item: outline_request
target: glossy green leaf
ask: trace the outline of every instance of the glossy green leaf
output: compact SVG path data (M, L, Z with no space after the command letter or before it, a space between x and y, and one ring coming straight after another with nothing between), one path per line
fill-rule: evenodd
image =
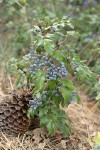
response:
M39 109L39 116L42 117L46 114L48 113L48 107L44 106L46 107Z
M48 130L50 134L54 134L55 126L55 125L52 120L50 120L46 127L47 127Z
M52 40L48 39L44 39L44 45L43 43L45 51L49 54L51 54L54 50L54 44Z
M59 62L65 62L66 64L66 59L63 53L59 50L56 50L58 51L54 51L52 54L52 57L56 58Z
M68 101L70 98L72 94L72 90L67 89L69 88L63 87L61 89L61 93L65 101Z
M43 90L45 87L45 72L41 70L37 72L36 75L36 84L34 90L33 88L33 93L37 93L43 91Z
M65 88L66 87L71 90L74 90L75 88L72 81L66 78L67 79L63 79L62 84Z

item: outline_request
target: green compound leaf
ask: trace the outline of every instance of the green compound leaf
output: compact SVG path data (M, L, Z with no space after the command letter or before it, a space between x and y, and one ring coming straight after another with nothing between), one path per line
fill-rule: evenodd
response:
M60 90L63 97L65 101L69 101L70 98L72 94L72 90L70 90L66 87L62 87L61 90Z
M48 86L50 89L54 89L56 87L56 83L58 82L55 81L50 81L48 82Z
M70 126L69 121L64 111L60 110L59 107L56 107L53 105L50 107L47 106L47 109L45 105L46 110L45 108L46 111L42 112L44 111L41 112L40 110L40 117L39 115L40 119L40 122L41 126L46 126L50 134L54 134L55 129L57 129L64 133L65 135L69 135L70 131ZM42 109L44 109L43 107Z
M75 88L71 80L68 80L67 78L63 80L62 83L64 87L66 87L71 90L74 90Z
M52 120L50 120L46 127L47 127L48 130L50 134L54 134L55 129L55 125Z
M35 89L33 89L33 93L37 93L43 91L43 90L45 87L45 72L41 70L39 70L38 72L37 70L36 76L36 80Z
M40 120L40 124L41 126L45 126L49 123L50 119L50 117L49 119L47 115L43 116Z
M54 50L54 44L52 40L48 39L44 39L44 45L43 43L45 51L49 54L51 54Z
M58 50L52 53L52 57L56 58L59 62L65 62L66 64L66 59L64 55L61 51Z
M48 107L44 107L44 108L39 109L39 116L41 117L48 113Z
M30 120L30 118L34 118L34 109L33 108L29 108L27 114L27 116Z

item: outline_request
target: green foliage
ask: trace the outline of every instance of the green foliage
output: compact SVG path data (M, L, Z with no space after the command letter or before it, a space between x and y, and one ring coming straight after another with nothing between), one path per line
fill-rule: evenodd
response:
M100 148L100 132L99 132L95 135L94 140L94 144L95 142L94 149L95 150L99 150Z
M26 89L32 88L33 101L37 98L43 103L35 110L33 106L29 109L27 114L29 118L34 118L34 114L40 117L41 126L46 126L51 134L57 129L66 134L70 134L70 124L64 112L60 109L60 105L63 107L67 106L71 101L76 100L79 102L79 97L74 86L72 81L68 77L58 78L52 81L47 79L46 74L47 68L51 67L48 65L38 69L38 64L34 75L30 70L30 66L36 62L32 59L32 55L40 58L44 56L47 58L52 60L51 62L57 67L61 67L61 63L63 63L67 70L68 74L77 77L81 82L79 83L86 83L90 90L92 86L94 88L92 93L97 92L97 100L100 98L99 93L99 83L96 83L96 77L95 73L99 75L100 61L98 58L99 53L99 30L100 18L99 14L100 6L98 5L93 5L92 1L85 5L83 1L75 0L62 1L54 0L47 1L43 0L32 1L20 0L5 0L5 2L1 1L0 2L2 4L0 17L3 16L3 20L6 22L1 26L8 31L8 43L5 47L9 48L9 57L16 56L21 58L17 58L19 59L12 58L10 62L10 67L8 71L14 75L17 81L17 89L22 87ZM4 61L6 61L5 55L7 54L5 48L4 51L6 52L2 56L4 67ZM43 98L43 91L47 91L46 98ZM72 16L73 20L70 19L70 17L66 17L66 13L68 16ZM81 61L80 58L84 60L85 59L87 61ZM28 50L31 44L31 50ZM5 10L6 11L2 10L5 6ZM3 53L3 48L2 48L1 52ZM44 54L41 56L41 52ZM62 18L63 14L65 16ZM80 34L79 36L78 31Z
M29 100L31 104L29 109L27 115L29 118L34 117L34 115L40 116L39 117L41 126L44 126L48 128L50 134L53 134L56 129L68 135L69 135L70 131L70 124L63 110L60 109L60 105L63 107L68 106L69 103L74 100L78 100L79 102L79 97L75 90L75 88L72 81L68 79L68 77L67 72L72 74L75 73L77 77L83 80L87 80L86 79L95 81L95 75L90 71L88 67L87 67L81 62L79 58L75 53L70 47L70 43L67 43L67 39L70 37L74 37L78 34L74 31L72 21L66 17L61 18L63 19L56 18L50 19L52 18L47 17L43 20L40 20L33 28L29 30L29 34L31 33L33 36L32 47L29 54L28 54L24 56L19 60L13 58L10 63L13 65L10 65L16 69L16 75L18 75L17 86L18 87L22 87L27 89L31 87L32 88L32 92L33 100ZM55 72L56 74L56 78L54 77L50 78ZM61 72L57 73L57 68L59 68ZM50 71L48 72L49 67L52 66ZM44 92L48 93L43 96ZM48 76L47 72L49 73L49 78L46 76ZM61 69L61 67L64 71L63 73ZM61 74L61 77L58 75ZM41 104L39 103L42 102Z
M100 80L99 78L99 82L96 83L93 89L93 92L96 93L96 99L98 102L98 106L100 109Z
M3 19L5 23L1 26L4 31L8 32L7 37L9 41L7 44L7 47L10 49L9 54L13 52L13 56L19 56L26 53L28 48L29 48L30 43L31 39L30 41L30 36L27 31L28 31L30 24L28 22L27 14L27 10L26 6L21 5L21 1L19 0L11 0L9 1L10 0L3 2L2 3L1 10L3 6L4 8L4 9L1 13L1 18L3 15Z
M100 149L100 145L95 145L94 148L94 150L99 150Z
M39 116L41 119L41 123L40 121L41 126L46 126L48 129L50 134L53 134L55 130L56 129L57 129L62 132L66 132L64 133L68 135L70 134L70 124L68 118L67 118L65 113L63 112L65 111L60 110L60 109L53 105L49 106L46 106L40 109L39 112Z

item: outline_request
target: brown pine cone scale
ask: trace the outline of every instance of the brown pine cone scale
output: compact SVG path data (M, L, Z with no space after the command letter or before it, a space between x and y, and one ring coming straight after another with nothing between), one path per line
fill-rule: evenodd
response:
M23 95L18 96L17 94L11 94L11 96L6 96L3 101L0 105L0 131L5 132L9 134L20 134L18 133L22 134L26 132L29 128L30 124L30 121L28 117L27 116L27 111L29 107L29 100L31 97L31 96L30 94L28 98L27 96L27 98Z

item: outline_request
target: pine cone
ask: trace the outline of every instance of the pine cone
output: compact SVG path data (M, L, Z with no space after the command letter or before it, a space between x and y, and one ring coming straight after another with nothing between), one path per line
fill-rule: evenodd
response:
M10 95L12 96L6 96L3 101L0 105L0 131L5 132L9 134L20 134L18 133L22 134L26 132L29 128L30 124L30 121L28 117L27 116L27 111L29 107L29 100L31 97L31 95L26 95L28 94L18 96L18 95L14 93L12 94Z

